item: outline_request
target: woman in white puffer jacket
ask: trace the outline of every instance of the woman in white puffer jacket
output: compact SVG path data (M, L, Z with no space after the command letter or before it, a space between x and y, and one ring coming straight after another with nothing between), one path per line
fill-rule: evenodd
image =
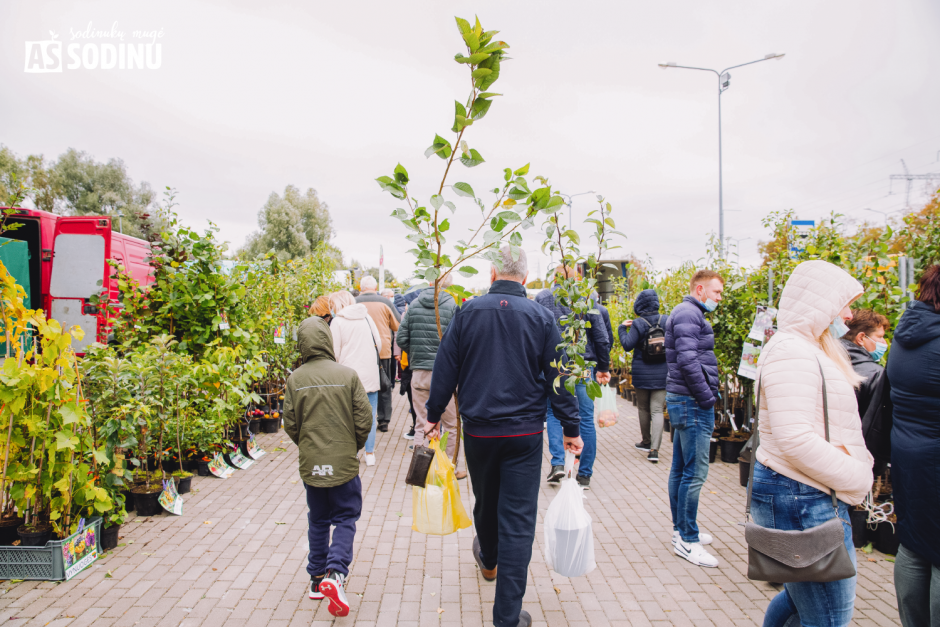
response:
M373 424L365 446L365 457L367 466L373 466L375 462L376 414L379 388L381 384L376 350L382 351L382 338L375 323L369 315L365 305L356 303L351 294L345 291L333 292L329 297L333 316L330 326L333 337L333 344L336 362L356 371L367 393L373 412Z
M855 552L852 544L849 506L861 503L871 488L873 460L863 439L854 388L860 381L838 339L847 329L844 323L852 317L849 307L863 292L861 284L839 267L823 261L810 261L799 264L783 289L778 316L778 331L762 351L757 372L762 387L759 418L760 444L756 453L751 514L758 525L781 530L806 530L838 516L843 522L846 546L854 562ZM789 583L770 603L765 614L764 627L781 627L796 616L803 625L840 626L850 623L855 597L856 577L828 583ZM831 441L825 441L821 367L825 377ZM838 514L832 506L830 490L836 490Z

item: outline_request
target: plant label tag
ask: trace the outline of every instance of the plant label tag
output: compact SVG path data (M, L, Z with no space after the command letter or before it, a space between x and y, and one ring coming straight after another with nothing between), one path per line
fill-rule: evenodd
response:
M61 547L65 569L65 580L70 579L96 561L98 557L97 546L97 535L100 528L100 522L83 528L81 524L79 531L69 537L62 543Z
M256 460L266 454L266 451L257 446L254 435L249 440L246 447L249 456L254 460Z
M227 314L224 312L220 313L221 321L218 328L221 330L226 330L230 328L230 325L227 319Z
M253 465L254 461L245 457L238 449L229 454L229 458L233 465L240 469L246 469L252 465Z
M286 324L282 322L275 328L274 333L274 344L285 344L286 342L287 329Z
M217 452L208 465L208 467L211 473L216 476L223 479L227 478L234 473L234 468L228 466L220 454Z
M164 489L158 498L158 501L165 510L176 515L181 515L183 507L183 498L178 494L175 483L172 479L163 481Z

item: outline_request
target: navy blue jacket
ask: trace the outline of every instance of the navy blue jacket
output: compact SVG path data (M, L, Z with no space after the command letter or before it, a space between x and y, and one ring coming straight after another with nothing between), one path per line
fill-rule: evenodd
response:
M891 479L893 484L900 542L911 551L930 561L935 568L940 568L940 445L940 314L930 305L915 300L910 303L898 323L887 364L887 372L891 387L890 397L893 403L893 425L891 433Z
M702 409L714 408L718 393L718 367L714 349L715 344L713 329L705 318L703 305L691 295L687 295L680 304L675 307L667 320L665 328L665 339L668 373L666 384L666 392L693 397Z
M587 314L587 319L591 326L588 330L588 335L585 352L583 356L586 360L595 361L597 372L609 372L610 362L609 354L612 336L608 335L604 327L603 317L599 314ZM560 319L570 314L570 310L566 307L556 304L554 292L558 287L557 283L550 289L546 288L537 295L534 300L553 314L559 334L561 335L561 328Z
M551 313L527 298L524 286L518 282L501 280L493 283L487 295L467 301L454 316L443 336L434 364L429 400L426 405L429 423L437 423L456 389L464 430L469 436L486 437L515 436L542 433L546 412L546 397L551 403L554 414L561 422L565 436L576 437L580 435L577 399L561 387L559 393L550 392L552 383L559 373L550 362L562 359L562 352L557 349L561 339Z
M605 330L608 338L611 343L608 347L608 355L609 355L609 351L612 346L613 336L609 313L605 306L597 302L596 307L599 311L603 320ZM609 362L609 357L608 358L608 364Z
M640 292L635 300L634 311L637 315L629 329L621 325L617 328L621 345L626 352L633 351L632 365L631 369L633 386L638 389L659 390L666 389L668 366L665 361L658 363L649 363L644 360L641 352L641 348L648 332L652 326L651 321L655 322L660 318L660 325L665 331L668 316L659 314L660 303L657 293L652 288Z

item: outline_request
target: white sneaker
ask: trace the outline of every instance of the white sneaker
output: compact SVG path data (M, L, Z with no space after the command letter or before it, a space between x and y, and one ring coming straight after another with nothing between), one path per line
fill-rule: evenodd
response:
M713 541L713 537L706 533L699 531L699 543L703 545L710 545ZM674 530L672 538L672 543L675 547L677 542L680 538L679 530Z
M329 600L328 612L332 615L338 617L347 616L349 612L349 606L345 591L345 585L346 576L331 569L324 578L319 587L319 591Z
M365 457L366 465L369 466L374 466L376 462L375 455L372 453L366 453Z
M700 542L696 543L687 543L679 539L674 550L677 555L698 566L709 567L718 567L718 559L706 551Z

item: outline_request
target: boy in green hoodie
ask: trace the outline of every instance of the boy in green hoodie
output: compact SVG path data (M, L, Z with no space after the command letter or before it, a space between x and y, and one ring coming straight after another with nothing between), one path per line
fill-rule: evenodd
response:
M361 513L362 499L357 452L364 446L372 425L372 410L366 392L355 371L335 362L330 326L318 316L302 321L298 331L299 348L304 363L288 377L285 396L284 419L285 432L299 448L299 471L305 485L308 507L308 533L309 551L307 571L311 577L309 597L313 599L329 598L328 611L335 616L345 616L350 612L344 585L352 558L357 521ZM330 526L335 527L330 545Z

